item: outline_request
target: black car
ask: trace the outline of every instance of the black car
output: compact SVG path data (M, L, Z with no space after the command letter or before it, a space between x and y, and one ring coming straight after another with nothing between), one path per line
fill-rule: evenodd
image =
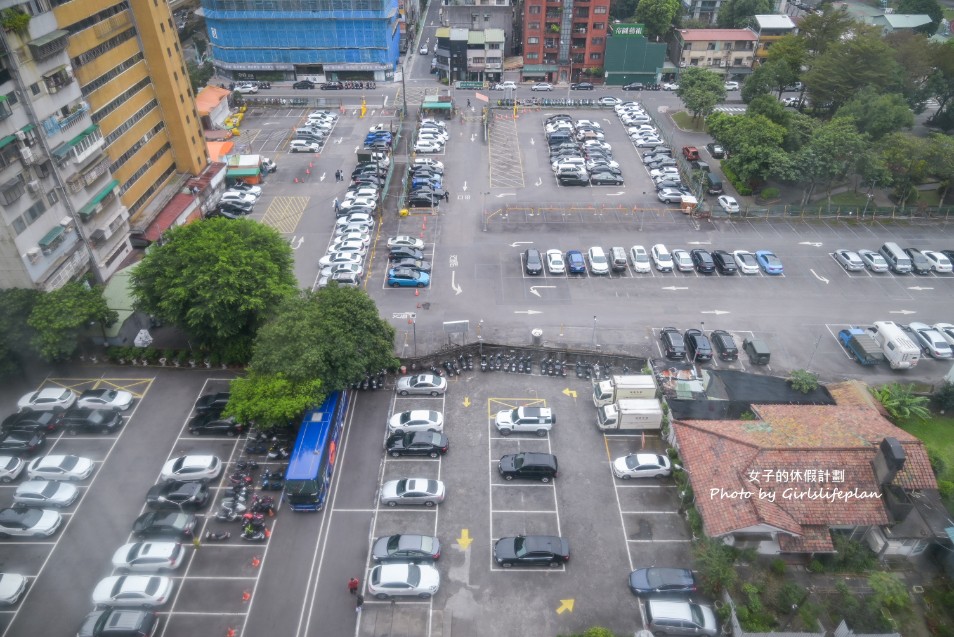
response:
M123 425L123 418L120 413L113 410L101 409L71 408L65 413L61 423L63 429L74 435L82 433L113 433Z
M19 431L11 431L9 432L0 434L0 455L13 455L17 456L33 454L40 450L45 444L45 434L39 432Z
M494 548L494 558L497 564L505 568L515 566L529 566L540 565L555 568L567 562L570 558L569 546L567 541L557 536L551 536L533 535L529 536L503 537L496 542Z
M589 186L589 179L579 174L564 174L557 178L559 185L564 186Z
M661 330L660 336L663 346L664 354L668 359L675 360L681 360L686 358L686 350L683 340L683 336L676 328L670 327L666 327Z
M570 85L570 90L594 90L594 84L587 82L581 82L579 83L574 83Z
M216 208L216 212L223 213L227 213L237 217L241 216L245 216L251 213L252 209L251 204L248 204L236 202L220 202Z
M715 263L711 254L706 249L694 249L690 251L690 255L697 272L704 274L712 274L715 270Z
M524 258L524 268L526 273L530 275L540 275L543 271L543 261L539 250L531 248L525 251Z
M443 195L437 196L437 191L425 190L418 190L411 193L406 201L407 205L411 207L426 207L439 206L443 199Z
M723 330L716 330L710 333L710 340L721 360L728 361L734 361L738 359L739 351L731 334Z
M634 570L629 577L629 587L633 594L640 597L663 596L673 596L690 595L696 592L698 588L692 571L685 569L652 567Z
M711 344L707 336L700 329L688 329L684 336L684 342L687 356L693 361L704 362L712 360L713 352Z
M219 392L217 393L205 394L198 399L195 405L195 411L198 413L221 413L227 404L230 398L230 392Z
M162 484L158 484L150 488L146 497L146 504L152 509L162 509L177 510L184 509L195 510L200 509L208 504L210 494L208 486L200 482L191 482L171 481Z
M45 412L36 412L29 411L10 415L0 423L0 433L6 433L14 431L34 433L39 432L43 433L55 430L61 421L60 414L51 411Z
M189 423L189 431L191 435L224 435L229 437L233 437L241 434L244 428L242 424L237 422L234 418L222 418L219 412L206 412L198 414L191 419Z
M293 83L293 89L315 89L315 83L309 80L301 80Z
M608 165L602 164L597 162L592 168L591 173L599 174L600 173L607 174L611 175L615 177L622 178L622 173L621 169L613 167Z
M431 263L427 261L412 259L399 259L392 264L392 267L397 268L403 268L425 273L431 273Z
M151 611L121 608L107 608L94 611L87 615L77 633L77 637L149 637L158 633L159 617L157 613Z
M323 90L344 90L344 85L340 82L334 81L336 82L328 82L321 84L320 89Z
M725 150L720 144L714 143L708 143L706 147L712 157L717 159L721 159L725 157Z
M435 459L448 451L449 445L447 437L441 433L426 431L416 431L414 432L398 432L390 435L386 442L386 450L391 456L396 457L407 455L425 455Z
M135 521L133 527L133 532L138 538L153 537L176 537L186 539L192 538L198 520L194 514L175 511L149 511L139 516Z
M498 471L505 480L521 479L532 479L547 483L558 476L558 461L556 456L548 453L530 452L519 452L521 453L504 455L498 463Z
M637 82L631 83L623 86L621 90L628 91L638 91L643 90L644 87L642 83Z
M396 261L404 259L423 260L424 254L419 250L404 246L399 246L390 249L388 257L390 261Z
M608 171L595 172L590 175L590 183L593 185L612 185L616 186L623 185L624 181L622 177L607 170Z
M405 563L429 563L438 560L441 554L441 547L438 538L431 536L411 534L397 534L378 538L372 544L371 559L376 563L400 562Z
M916 274L923 275L930 274L933 268L931 262L919 249L913 248L905 248L904 251L910 258L912 271Z
M716 250L711 254L716 268L721 275L732 275L736 273L738 269L734 259L733 255L723 250Z

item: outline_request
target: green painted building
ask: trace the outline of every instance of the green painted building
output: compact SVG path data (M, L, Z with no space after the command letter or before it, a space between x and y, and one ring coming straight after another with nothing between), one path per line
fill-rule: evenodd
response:
M658 82L665 63L667 47L665 43L650 42L642 33L642 25L634 24L613 24L611 36L607 38L604 67L606 84L619 86L637 82L645 84Z

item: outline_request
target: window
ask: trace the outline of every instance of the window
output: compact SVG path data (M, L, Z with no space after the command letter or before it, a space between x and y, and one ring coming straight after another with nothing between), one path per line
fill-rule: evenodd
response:
M591 38L591 44L594 45L603 45L605 40L605 38L601 37L595 37Z
M0 187L0 192L5 203L9 205L18 200L25 192L24 180L22 172L15 177L9 180Z
M576 7L575 17L584 18L589 17L589 11L588 7Z
M39 96L41 93L41 88L39 82L30 85L30 90L33 96Z
M57 203L59 199L55 189L51 189L47 195L47 199L49 206L53 206Z
M593 53L590 53L589 58L592 61L596 61L601 59L602 55L601 53L597 52Z
M528 37L527 40L528 44L538 44L539 42L539 37Z
M601 22L596 22L598 23L593 23L593 29L594 31L598 31L605 30L606 26L606 24Z
M529 7L528 8L528 14L535 15L537 15L541 13L541 7L538 5L533 5Z
M539 30L540 28L540 22L532 22L528 23L528 30Z
M733 65L736 66L742 66L744 65L743 60L743 58L735 58L733 61Z
M16 91L12 91L6 95L6 102L11 106L12 106L19 102L16 94Z
M608 7L606 6L598 6L594 8L594 14L606 14L608 11Z
M527 53L526 57L529 59L535 60L539 59L539 53L533 52L531 53Z

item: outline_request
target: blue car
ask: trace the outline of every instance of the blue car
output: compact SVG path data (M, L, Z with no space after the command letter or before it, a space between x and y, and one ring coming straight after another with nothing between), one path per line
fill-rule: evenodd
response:
M571 250L566 253L566 261L568 272L572 274L584 274L586 271L586 264L582 252L575 250Z
M416 177L412 179L411 187L412 189L420 187L429 187L433 189L440 189L442 184L440 178L436 177L430 178L418 178Z
M415 287L422 288L428 286L430 278L428 273L422 272L408 268L393 268L388 271L387 284L392 287Z
M388 141L392 140L392 136L390 132L384 131L378 131L380 132L370 133L366 136L365 143L370 142L378 140Z
M779 275L783 274L783 265L779 258L772 252L767 250L760 251L756 251L755 256L760 266L765 273L771 275Z

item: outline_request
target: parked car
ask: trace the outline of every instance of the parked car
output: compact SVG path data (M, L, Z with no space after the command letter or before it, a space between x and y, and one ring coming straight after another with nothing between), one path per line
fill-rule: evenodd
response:
M725 275L731 275L736 273L738 269L733 256L728 252L724 250L716 250L712 252L712 257L716 267L720 274Z
M555 569L570 560L570 551L568 542L559 536L529 535L523 536L502 537L495 543L493 552L495 562L503 568L509 568L515 566L547 566Z
M0 482L4 483L8 483L16 480L26 467L26 462L22 459L18 457L10 455L0 456Z
M553 91L553 85L545 82L540 82L542 83L537 83L531 86L530 91Z
M664 244L655 244L651 249L651 256L657 270L661 272L672 272L674 265L672 256Z
M739 205L735 198L727 195L718 196L717 202L718 201L720 207L727 213L736 213L740 211Z
M431 563L438 560L441 554L441 546L438 538L426 535L410 534L397 534L376 538L372 544L371 553L372 561L379 564L396 562L417 564L422 563Z
M20 456L33 454L40 450L45 444L46 439L44 434L40 432L18 431L11 431L4 433L0 433L0 454L7 455L16 455Z
M430 274L432 269L432 264L428 261L412 259L401 259L392 263L392 266L397 269L408 269L424 273Z
M938 251L923 250L923 255L931 262L932 270L937 273L951 273L954 268L950 259L942 253Z
M910 258L912 271L916 274L923 275L930 274L932 270L932 263L919 249L913 248L905 248L904 251Z
M833 255L836 261L847 271L861 271L865 269L865 264L856 252L846 249L838 249L834 251Z
M0 573L0 605L4 605L9 606L17 603L25 590L27 585L27 578L22 575L13 573Z
M723 159L725 156L725 151L722 145L713 142L706 145L706 147L712 157L716 159Z
M195 514L178 511L147 511L138 517L134 522L132 531L135 536L140 538L153 537L173 537L188 540L192 538L197 524L197 519Z
M56 511L45 509L14 507L0 510L0 538L6 538L14 536L25 537L49 537L56 532L62 521L62 515Z
M30 507L65 507L71 505L77 497L79 492L76 486L65 482L59 482L39 479L27 481L20 484L14 493L13 500L16 505Z
M146 497L146 505L150 508L156 510L197 510L203 508L209 503L210 491L207 485L199 482L191 482L171 481L155 485L148 490Z
M445 497L445 486L442 481L416 478L403 478L396 480L391 480L384 483L381 489L380 502L392 507L402 504L418 504L431 507L443 501Z
M130 392L111 389L91 389L83 392L79 397L77 401L76 406L80 408L99 409L106 409L122 411L128 410L132 405L134 401L134 397Z
M62 418L60 414L56 412L39 412L27 411L12 414L3 420L0 424L0 432L5 433L16 431L34 433L41 433L45 434L56 430L62 424Z
M223 464L218 457L211 455L186 455L170 459L163 467L160 476L161 480L199 481L209 482L219 477L223 469Z
M149 541L124 544L115 551L112 558L112 566L121 573L138 572L153 572L161 570L176 570L182 563L186 555L183 545L176 542L164 541Z
M409 455L426 456L436 458L446 453L450 446L447 438L444 434L431 431L398 431L389 435L385 444L386 451L393 457L397 457Z
M525 273L529 275L538 275L543 273L543 260L539 250L532 248L528 248L524 253L523 257Z
M25 395L18 400L18 411L64 411L73 406L77 399L76 393L69 389L61 387L50 387L34 392Z
M309 80L299 80L293 84L293 89L315 89L315 83Z
M740 86L737 81L726 81L724 84L725 90L728 91L739 90Z
M419 375L404 376L398 379L396 386L397 393L402 396L415 395L428 395L436 397L445 393L447 385L446 378L432 374L417 374Z
M435 567L429 564L398 563L378 564L373 567L368 579L368 593L378 599L389 599L393 597L415 597L427 599L436 594L440 586L440 573Z
M757 274L760 268L759 264L755 256L750 252L743 250L737 250L732 253L740 272L744 274Z
M687 358L693 362L707 362L712 360L713 352L711 344L707 336L701 330L693 328L685 331L684 340Z
M401 247L397 247L389 250L388 258L392 261L403 259L409 259L422 260L424 256L422 251L411 248Z
M340 82L335 81L331 82L327 82L320 85L320 90L340 90L344 89L344 85Z
M506 480L512 480L516 478L538 480L544 483L548 483L558 475L558 461L556 456L548 453L530 452L522 452L514 454L508 454L501 457L498 463L498 472Z
M734 361L738 359L739 351L731 334L723 330L714 330L710 335L710 340L715 350L718 354L720 359L724 361Z
M609 262L602 247L594 246L589 249L587 255L591 273L595 275L604 275L609 274Z
M114 433L123 426L124 420L118 411L107 409L89 409L73 407L66 412L59 423L63 430L73 435L77 435L81 433L99 433L103 434Z
M226 407L230 399L230 392L218 392L202 395L196 402L194 408L197 413L211 413L220 414Z
M94 462L88 458L72 455L48 455L36 458L30 462L27 468L27 474L30 479L38 479L60 481L82 481L90 476L94 468Z
M428 286L430 281L430 274L418 270L407 268L392 268L388 270L387 285L391 287L410 287L423 288Z
M686 351L683 336L675 327L665 327L660 332L660 337L663 347L663 353L666 358L673 360L681 360L686 358Z
M603 172L595 170L590 174L590 181L591 185L605 185L620 186L624 184L623 178L610 172Z
M552 249L546 251L545 255L547 267L547 271L551 274L564 274L566 270L562 252L558 250Z
M671 255L675 268L682 272L692 272L695 266L692 259L688 251L676 248L672 250Z
M259 89L257 85L248 83L237 85L233 90L238 93L243 94L253 94L258 93Z
M639 91L643 90L643 84L638 82L634 83L627 84L622 87L622 90L627 91Z
M715 263L711 254L706 249L694 249L690 251L690 256L697 272L704 274L711 274L715 272Z
M629 576L629 587L633 594L640 597L652 597L687 596L698 592L698 585L692 571L688 569L655 567L635 569Z
M926 324L918 322L911 322L908 327L918 342L926 353L933 358L938 359L950 359L954 353L950 344L941 333L932 327Z
M586 264L582 252L575 250L571 250L566 252L566 261L568 270L570 274L584 274L586 271Z
M941 322L933 325L934 329L938 331L945 340L954 347L954 324ZM0 458L0 467L4 466L4 462L2 458Z
M572 90L594 90L594 84L587 82L580 82L578 83L571 83L570 88Z
M764 250L760 250L755 253L756 259L764 272L770 275L779 275L783 274L783 266L780 260L772 251Z
M439 432L443 431L444 421L443 415L440 411L419 409L400 412L393 415L388 422L388 429L390 433L401 432L422 431Z
M536 407L520 407L516 408L498 411L495 417L495 426L501 435L508 436L514 432L532 432L541 437L546 436L556 421L555 416L550 408Z
M100 607L136 607L145 608L162 606L170 600L174 584L170 578L162 576L149 576L127 575L125 576L112 576L105 578L98 583L94 589L92 599L95 606Z
M188 425L189 433L194 436L201 435L222 435L230 437L234 437L240 435L244 430L244 425L238 422L232 417L224 417L213 412L198 414L191 418Z

